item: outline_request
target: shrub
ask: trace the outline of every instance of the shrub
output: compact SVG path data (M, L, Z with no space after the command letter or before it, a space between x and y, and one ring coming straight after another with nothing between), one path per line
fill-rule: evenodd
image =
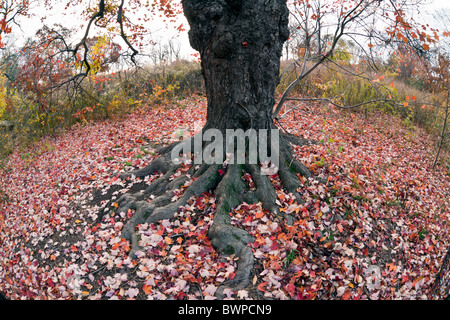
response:
M0 120L11 120L14 124L14 130L10 132L0 132L0 156L6 156L17 146L27 146L43 136L56 134L58 130L69 127L73 124L92 121L114 117L120 117L137 109L155 105L176 103L178 99L203 91L203 81L199 63L180 60L170 64L151 66L113 73L100 73L87 77L77 88L71 84L47 91L39 92L39 98L35 97L33 92L20 91L13 94L6 88L14 83L9 83L5 77L0 76Z
M382 99L390 100L393 102L378 102L366 104L351 111L362 112L379 111L401 117L405 126L419 125L432 134L437 135L442 131L443 110L436 106L443 106L446 102L445 94L437 92L429 92L425 90L419 90L417 85L412 86L399 77L397 73L393 73L387 69L381 76L368 69L364 71L357 67L351 65L345 61L334 61L336 62L321 65L317 68L294 89L291 95L296 95L300 97L327 98L341 105L350 106L373 100ZM277 93L282 94L287 87L299 74L302 66L291 61L282 61L282 67L283 73ZM290 65L289 71L283 72ZM312 62L307 65L307 69L311 66ZM339 64L344 68L339 68Z

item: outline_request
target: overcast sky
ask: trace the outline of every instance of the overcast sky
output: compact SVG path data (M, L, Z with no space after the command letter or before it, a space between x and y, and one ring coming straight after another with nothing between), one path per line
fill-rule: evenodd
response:
M59 23L65 26L72 27L78 30L74 36L78 39L82 36L83 30L80 26L83 22L79 20L79 15L76 10L72 9L72 12L67 12L64 16L64 1L56 5L54 10L50 11L41 5L39 7L39 0L32 9L33 17L20 20L20 29L16 26L13 27L14 33L13 38L16 45L20 45L25 38L33 36L38 29L42 26L41 19L43 16L47 16L46 24L51 25L55 23ZM188 58L196 51L190 47L188 39L187 32L181 33L176 32L174 28L166 28L165 24L158 20L151 22L150 29L152 32L152 40L166 42L170 39L174 39L181 44L181 54L183 58ZM424 0L430 4L423 8L423 16L421 11L418 15L419 19L423 18L425 22L429 23L430 15L437 10L444 8L450 9L450 0ZM184 17L180 17L180 22L187 24ZM440 25L440 29L444 28ZM96 34L92 31L92 35Z
M80 20L78 11L72 8L70 11L64 11L65 3L60 3L55 4L55 9L50 11L36 3L30 11L33 15L31 18L23 18L19 19L20 26L14 26L13 31L14 42L19 46L26 38L34 36L37 30L42 27L41 17L46 17L45 24L49 26L58 23L66 27L74 28L75 32L73 36L75 42L80 39L84 34L85 28L79 27L82 25L86 26L86 22ZM151 39L157 42L167 43L171 39L181 44L182 48L182 58L189 58L196 51L190 47L187 32L180 33L175 30L175 27L167 27L165 23L161 19L155 18L150 24L149 28L152 34ZM96 36L96 27L93 26L89 36ZM180 22L187 26L184 16L178 18ZM138 17L130 17L132 21ZM120 42L121 38L116 41ZM125 46L122 42L121 45Z

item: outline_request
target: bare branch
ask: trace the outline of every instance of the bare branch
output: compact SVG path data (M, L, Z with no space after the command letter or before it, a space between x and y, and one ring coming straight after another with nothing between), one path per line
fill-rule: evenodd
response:
M288 98L285 100L290 101L290 100L295 101L316 101L327 102L332 105L339 108L344 109L352 109L360 107L367 104L382 102L392 104L392 105L403 106L403 105L392 99L376 99L368 101L363 102L355 105L350 106L346 106L335 103L332 99L328 98Z
M342 37L346 28L349 23L356 19L366 10L370 3L364 0L360 0L354 8L353 8L342 17L339 17L339 21L336 28L331 46L329 50L323 55L320 58L309 70L303 70L299 77L290 84L285 91L282 96L273 113L272 118L275 119L281 110L282 107L289 96L294 87L297 85L306 77L319 66L330 57L332 56L339 41ZM360 9L360 7L365 3L364 7ZM306 68L306 58L304 66Z
M450 90L446 89L448 90L447 95L446 105L445 110L445 114L443 126L438 149L432 168L434 170L439 158L440 153L442 148L445 137L447 126L448 119L450 114Z
M123 22L123 16L124 18L123 12L124 0L122 0L118 10L117 19L118 24L119 22L120 29L120 33L121 37L128 47L128 48L132 50L131 61L136 65L135 57L139 52L132 45L129 41L124 31Z

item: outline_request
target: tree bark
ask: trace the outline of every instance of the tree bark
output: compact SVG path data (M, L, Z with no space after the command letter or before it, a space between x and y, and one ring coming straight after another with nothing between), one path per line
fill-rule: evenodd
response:
M190 25L189 37L192 47L200 52L202 69L208 102L206 123L203 130L217 129L225 134L227 129L255 130L260 138L257 143L263 146L273 137L270 129L276 129L272 116L275 100L275 90L279 82L280 59L284 42L288 39L288 10L285 0L182 0L183 9ZM118 201L120 213L136 210L123 229L123 237L131 241L132 255L140 245L134 228L143 222L150 223L174 217L179 207L184 205L193 196L197 197L204 192L214 190L216 201L216 210L213 223L208 232L211 243L223 254L238 257L238 266L235 278L223 284L215 294L220 298L225 287L240 289L249 285L254 259L251 248L247 244L255 240L248 232L232 225L229 214L232 209L244 201L254 203L261 202L264 209L290 225L293 218L281 212L276 204L277 194L269 178L263 173L264 157L259 151L259 163L253 163L250 151L247 162L238 164L230 163L224 166L220 159L212 164L204 160L199 167L191 164L185 173L171 181L171 177L181 166L170 161L179 150L176 143L164 150L160 150L160 156L146 167L135 172L121 175L124 179L134 176L143 177L156 171L164 174L141 193L123 195ZM301 195L298 191L300 184L297 173L311 178L309 170L294 158L291 144L305 144L302 139L283 135L276 146L279 150L270 149L271 157L273 152L280 158L278 174L285 190L293 194L297 200L301 202ZM171 202L173 189L192 178L192 182L177 201ZM256 191L252 191L241 179L245 171L253 177ZM195 147L195 138L185 141ZM150 195L155 196L151 202L143 201ZM254 144L255 140L248 138L247 145ZM269 135L263 135L262 129L268 129ZM201 146L205 151L208 146Z
M282 53L283 43L289 38L288 21L289 13L284 0L182 0L183 9L190 26L189 37L192 47L200 52L201 64L205 84L208 103L207 112L207 121L204 129L214 128L219 130L230 129L267 129L272 128L272 112L275 101L274 94L279 81L280 58Z

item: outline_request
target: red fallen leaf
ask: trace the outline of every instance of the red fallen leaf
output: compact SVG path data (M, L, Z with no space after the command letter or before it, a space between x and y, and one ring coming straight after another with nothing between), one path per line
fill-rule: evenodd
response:
M279 248L279 245L275 239L272 243L271 248L271 250L275 250Z
M49 287L54 288L55 286L55 284L51 278L48 278L47 281L47 285L48 283Z
M186 296L187 295L183 292L180 292L176 294L175 297L177 300L183 300Z
M133 216L133 211L130 209L128 209L127 213L127 217L130 218L131 218L132 214Z
M342 299L343 300L349 300L351 297L351 292L348 290L343 294Z
M267 281L265 282L263 282L257 285L259 286L257 286L258 290L259 290L263 292L266 292L265 287L268 283Z
M163 236L161 235L163 235L165 231L165 227L161 225L157 232L156 231L157 235Z
M293 283L289 283L287 286L287 290L290 296L293 297L295 293L295 285Z
M77 252L78 250L79 249L75 246L73 244L70 248L72 252Z
M203 197L198 197L197 199L196 197L195 205L196 205L198 209L203 210L205 206L203 199Z
M199 283L202 281L196 278L191 274L187 275L189 276L184 277L185 280L191 282L195 283Z
M124 251L128 252L131 249L129 245L128 241L127 241L124 239L122 239L121 242L121 247Z
M242 42L242 46L243 48L247 48L248 47L248 43L246 42Z
M143 290L145 294L150 295L152 292L152 286L145 284L144 284L142 288L142 290Z
M272 261L270 264L270 268L271 268L278 271L279 270L281 270L281 264L275 261Z
M260 211L258 211L257 213L256 211L255 218L258 219L259 219L263 217L264 215L264 213Z

